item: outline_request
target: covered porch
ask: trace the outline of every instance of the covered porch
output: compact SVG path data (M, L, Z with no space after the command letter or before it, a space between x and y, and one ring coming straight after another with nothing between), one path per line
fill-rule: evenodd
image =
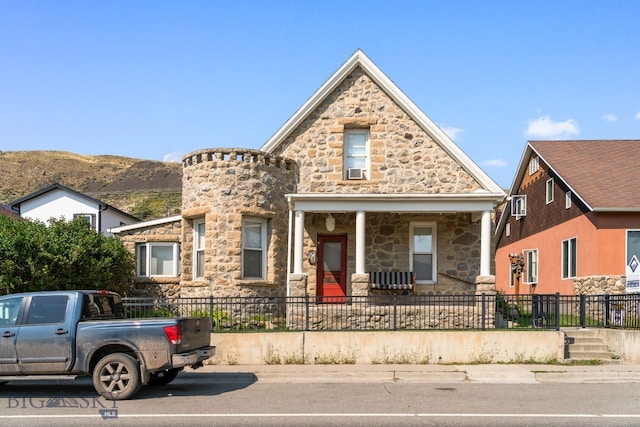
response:
M468 194L287 194L289 209L287 296L314 295L370 296L370 271L414 272L417 280L416 293L432 292L440 284L439 293L447 293L441 286L450 279L464 282L466 293L494 292L495 280L491 273L492 222L491 215L499 195L484 191ZM416 241L415 234L420 229L433 229L432 254L420 254L414 247ZM326 248L337 248L343 235L343 252L339 258L327 256ZM334 264L340 263L339 271L325 275L323 271L334 258ZM330 285L335 285L338 293L334 295ZM386 248L385 255L380 255L382 246ZM458 276L459 269L465 270ZM323 243L328 241L333 247Z

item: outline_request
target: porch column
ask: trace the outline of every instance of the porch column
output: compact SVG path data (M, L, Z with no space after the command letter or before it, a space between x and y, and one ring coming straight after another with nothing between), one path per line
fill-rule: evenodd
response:
M364 211L356 211L356 243L355 274L365 274L365 235L366 231L365 226L366 215Z
M304 211L295 210L294 227L294 251L293 274L303 274L303 253L304 231Z
M483 211L481 219L481 242L480 265L480 276L489 276L490 274L491 239L491 211Z

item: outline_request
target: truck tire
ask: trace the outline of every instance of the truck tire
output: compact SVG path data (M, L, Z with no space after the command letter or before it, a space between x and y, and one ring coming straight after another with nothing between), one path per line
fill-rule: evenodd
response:
M148 379L148 384L152 386L162 386L168 384L175 379L180 371L180 369L174 368L175 369L170 369L158 371L150 374L149 381Z
M141 386L140 371L138 361L133 357L123 353L113 353L105 356L99 360L94 369L92 376L94 388L100 395L109 400L124 400L130 398L138 391Z

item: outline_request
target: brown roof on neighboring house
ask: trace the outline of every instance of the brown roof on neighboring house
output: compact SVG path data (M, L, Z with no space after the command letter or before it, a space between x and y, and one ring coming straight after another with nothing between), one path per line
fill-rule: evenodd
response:
M640 140L568 140L566 141L529 141L529 145L558 176L593 210L640 210Z

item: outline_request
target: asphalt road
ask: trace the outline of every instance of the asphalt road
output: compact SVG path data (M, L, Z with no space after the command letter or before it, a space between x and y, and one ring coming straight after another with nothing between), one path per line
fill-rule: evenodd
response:
M637 383L593 383L485 384L462 381L444 382L359 381L355 378L344 382L323 382L317 379L308 383L260 380L250 373L224 374L210 372L200 373L182 373L172 384L157 388L145 387L133 400L113 402L97 397L89 380L15 382L0 387L0 425L5 426L118 426L122 425L141 426L256 426L416 426L484 426L613 426L640 425L640 409Z

